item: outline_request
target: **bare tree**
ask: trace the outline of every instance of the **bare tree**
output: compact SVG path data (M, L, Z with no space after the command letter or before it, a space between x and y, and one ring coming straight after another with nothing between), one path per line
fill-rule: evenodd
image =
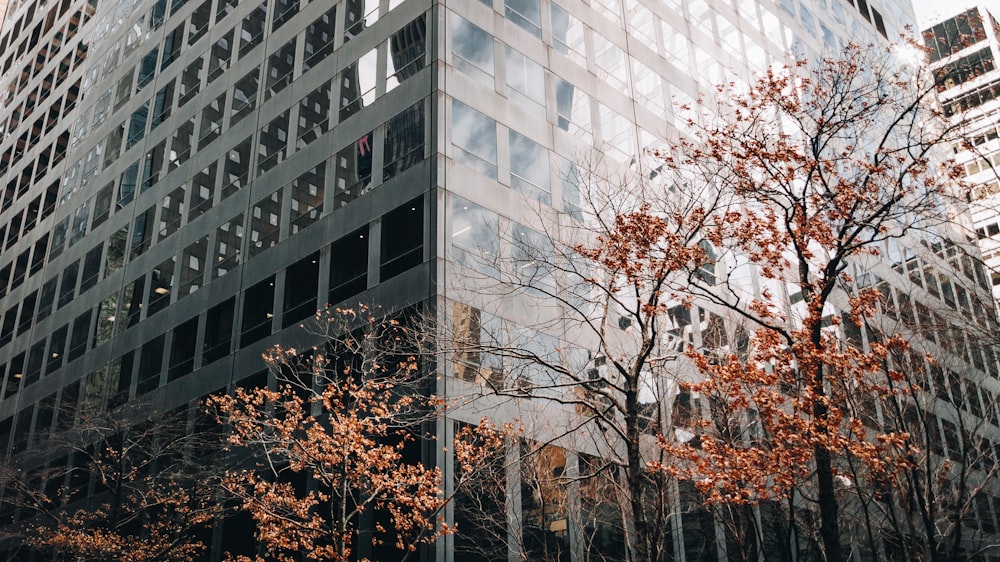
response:
M277 382L276 388L236 389L234 394L211 397L210 403L232 430L228 442L251 457L253 467L229 472L223 485L257 521L256 537L270 560L352 560L356 557L404 559L454 530L441 516L451 498L443 493L441 469L426 462L421 452L427 425L439 416L445 403L429 394L428 379L406 319L384 318L364 306L354 309L320 310L313 325L318 345L301 351L274 346L264 357ZM465 479L475 474L478 464L503 442L503 430L486 423L459 432L453 444L455 457Z
M191 418L186 408L148 419L149 408L136 403L112 409L103 409L85 401L84 408L66 407L58 412L61 423L55 436L33 449L44 453L18 455L0 467L0 477L4 484L4 510L17 513L21 522L17 536L8 537L8 542L19 542L23 547L60 560L87 561L189 561L197 559L209 548L212 522L224 512L217 495L219 456L221 434Z

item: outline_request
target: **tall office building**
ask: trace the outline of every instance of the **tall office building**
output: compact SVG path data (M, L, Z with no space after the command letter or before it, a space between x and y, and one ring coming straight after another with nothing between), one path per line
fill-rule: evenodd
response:
M985 7L979 6L947 18L923 31L924 40L929 50L929 62L941 81L938 87L938 95L947 116L962 125L970 146L954 146L953 150L959 162L963 164L967 181L973 186L969 195L974 225L984 261L991 270L994 296L1000 299L1000 194L1000 177L997 172L1000 161L1000 136L997 129L1000 117L1000 70L996 63L1000 54L1000 26L994 16Z
M447 300L475 253L513 251L490 233L537 239L536 210L573 217L581 204L571 170L583 153L601 152L610 166L641 165L645 149L659 146L675 126L674 103L688 103L733 76L746 79L789 54L812 58L848 43L894 39L914 17L902 0L497 0L432 2L428 0L22 0L12 2L0 36L0 204L0 440L14 456L48 438L64 406L93 399L113 408L129 400L172 411L234 385L261 382L261 352L274 343L300 342L298 324L325 303L375 302L390 310L431 302L470 331L486 321L472 307ZM677 559L720 559L724 537L700 516L677 514L671 534ZM481 358L463 358L445 369L444 391L496 374ZM538 509L552 540L570 541L567 518ZM461 559L462 539L447 538L435 553L443 560ZM572 450L552 456L564 466ZM502 320L516 326L518 311ZM620 545L608 530L606 545Z

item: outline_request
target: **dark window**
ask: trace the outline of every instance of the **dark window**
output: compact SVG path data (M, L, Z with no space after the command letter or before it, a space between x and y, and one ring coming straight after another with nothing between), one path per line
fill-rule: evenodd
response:
M240 346L243 347L270 335L272 327L274 292L274 277L272 276L251 287L245 291L243 303L242 326Z
M174 328L168 371L168 382L176 379L193 371L196 352L198 321L198 317L195 317Z
M423 260L423 200L419 198L390 212L382 218L381 259L380 280L384 281L408 269L420 264Z
M16 320L18 308L17 303L13 307L7 310L3 318L2 328L0 326L0 347L4 346L12 340L16 325Z
M136 396L142 395L156 389L159 385L160 374L163 357L165 336L161 335L142 345L139 366L137 374L137 385Z
M154 226L155 205L138 214L135 219L132 230L131 253L131 258L134 259L143 254L150 247Z
M282 323L282 327L288 327L312 315L317 310L318 281L319 271L319 254L315 253L290 266L286 269L284 292L284 311Z
M5 397L10 397L18 391L21 385L21 380L23 377L23 370L25 355L23 352L17 356L10 362L6 380Z
M286 22L297 14L299 9L299 0L279 0L275 3L274 16L272 26L272 32L280 27Z
M333 243L331 264L329 302L336 303L364 291L367 287L368 257L368 225Z
M151 119L151 130L154 129L165 121L170 116L173 103L174 82L172 79L168 84L159 90L154 97L153 108Z
M60 288L59 299L57 308L61 308L73 300L79 271L79 261L76 261L65 268L62 275L62 282Z
M62 366L63 362L63 356L65 352L65 346L68 333L69 325L67 324L54 331L50 340L50 345L48 359L46 367L46 374L51 375L54 371Z
M80 287L80 293L82 294L89 289L93 287L97 283L100 271L101 261L103 250L103 242L87 253L84 259L83 269Z
M70 343L67 355L67 360L72 361L83 355L86 350L90 325L91 310L89 310L80 315L74 320L70 339Z
M145 288L145 276L141 276L123 288L121 301L122 303L121 311L126 315L125 322L118 325L126 328L136 325L139 321L141 314Z
M209 309L206 315L206 322L202 364L208 364L227 356L231 351L231 345L235 307L235 297L231 297L225 301Z
M56 292L57 278L53 278L45 282L41 290L39 304L38 302L37 316L36 321L40 321L47 317L51 314Z
M41 375L42 368L44 363L46 342L43 340L34 344L30 349L24 375L26 387L38 381Z
M180 53L182 45L183 33L183 24L182 24L165 36L163 47L163 54L160 68L161 72L174 62Z
M117 380L112 380L110 388L116 392L109 399L109 407L114 408L123 404L128 401L131 386L133 366L134 365L135 349L123 355L112 363L112 374L117 374Z
M67 217L53 227L51 242L50 252L50 259L53 259L62 253L65 244L69 218Z
M95 201L94 215L92 219L92 229L106 221L110 214L114 188L114 184L110 183L103 188L96 196Z
M141 90L150 83L151 83L156 73L157 61L159 57L159 47L155 47L144 56L139 65L139 69L137 86L137 90Z
M39 292L35 291L26 296L22 301L20 319L17 331L18 335L25 333L30 327L35 313L35 309L38 293Z
M6 295L8 283L10 276L12 268L12 264L8 264L0 269L0 298Z
M33 275L41 271L42 267L44 266L49 236L46 232L35 244L32 256L31 265L29 276ZM3 284L6 280L0 274L0 284Z
M151 282L150 295L147 314L148 317L164 309L169 304L173 286L174 258L172 257L153 269L151 276Z

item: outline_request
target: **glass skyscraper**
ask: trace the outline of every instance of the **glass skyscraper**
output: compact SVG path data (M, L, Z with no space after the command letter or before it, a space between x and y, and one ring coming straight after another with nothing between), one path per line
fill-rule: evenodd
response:
M90 400L110 408L132 401L163 411L198 407L199 399L234 386L266 383L261 354L269 345L303 342L299 324L325 304L377 303L390 311L429 303L459 331L476 332L492 321L517 325L524 308L513 307L507 318L489 318L461 296L466 272L483 266L473 256L517 254L497 233L545 244L538 213L576 221L582 206L574 169L597 153L612 169L647 166L645 154L683 127L674 110L734 78L745 81L774 62L838 52L847 44L895 40L915 18L903 0L322 0L22 0L11 2L0 36L0 437L12 456L46 441L63 407ZM678 514L671 532L677 560L722 559L724 536L699 514ZM440 389L445 394L502 377L503 367L477 355L448 361ZM538 509L552 540L571 542L571 518ZM432 554L442 560L462 560L472 538L445 538ZM584 458L560 447L547 457L560 471ZM524 337L553 351L559 344L544 333ZM984 532L996 532L990 498L986 503ZM609 552L622 543L609 525L603 540ZM438 428L444 440L455 431L451 420ZM440 450L427 460L450 467ZM567 557L582 559L579 548L567 545ZM528 556L516 548L498 558Z

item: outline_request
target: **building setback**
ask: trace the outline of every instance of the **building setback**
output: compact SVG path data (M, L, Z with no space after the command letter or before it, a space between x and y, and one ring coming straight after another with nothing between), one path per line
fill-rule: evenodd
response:
M468 265L463 256L483 251L482 224L525 237L536 236L531 217L538 206L576 216L580 196L568 172L586 152L602 153L611 166L627 167L672 134L675 104L689 103L734 76L744 80L791 54L814 59L851 41L862 43L897 37L913 19L912 8L901 0L497 0L432 2L428 0L51 0L11 2L0 35L0 438L14 456L50 436L60 408L93 398L113 407L132 400L163 411L196 406L208 394L267 380L260 354L270 345L302 342L299 324L325 304L377 303L390 310L431 302L473 324L471 310L448 301L451 283ZM672 533L677 560L720 559L719 537L695 517L677 516ZM475 384L488 368L447 366L446 376ZM249 539L247 529L227 530L224 524L217 527L215 547ZM450 536L431 554L442 560L463 560ZM994 534L998 498L989 496L981 529ZM546 530L566 542L565 526ZM450 421L439 430L445 439L454 429ZM440 452L427 457L449 467Z

